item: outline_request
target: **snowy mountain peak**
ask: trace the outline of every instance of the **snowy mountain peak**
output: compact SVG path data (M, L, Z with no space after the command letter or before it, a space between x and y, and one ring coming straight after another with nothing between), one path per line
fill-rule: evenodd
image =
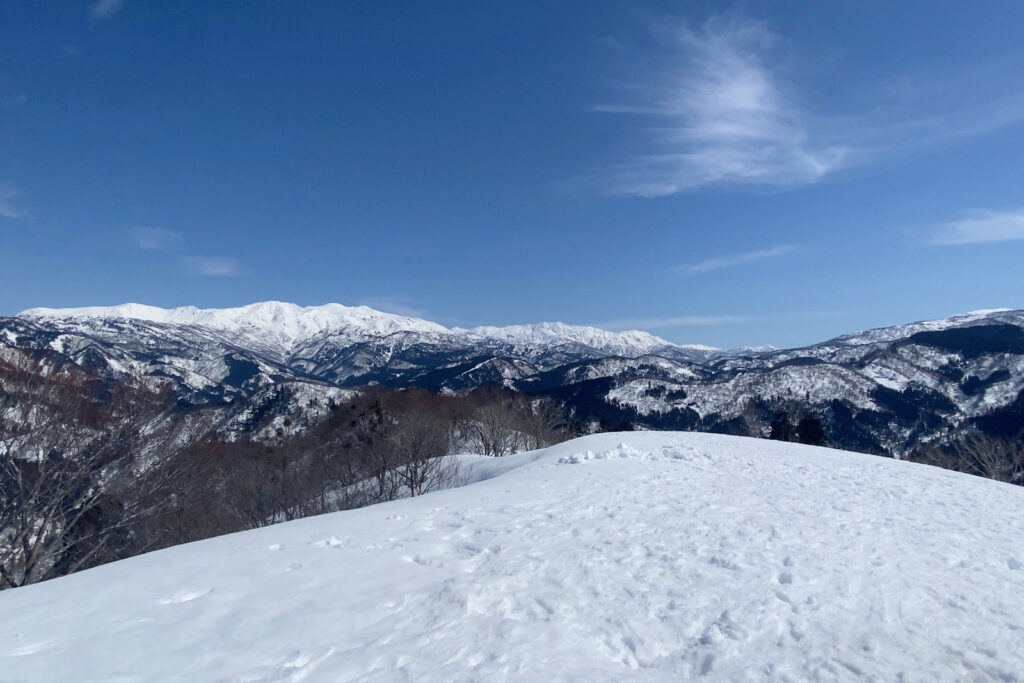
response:
M225 330L256 331L264 332L279 340L296 340L308 338L327 331L353 329L373 334L384 335L402 331L425 332L447 332L443 326L427 321L381 312L364 306L350 307L335 303L304 307L289 303L274 301L266 301L235 308L217 309L201 309L191 306L168 309L132 303L116 306L57 309L35 308L20 312L19 317L52 319L136 319L155 323L181 325L197 325Z
M382 312L365 306L350 307L335 303L305 307L278 301L266 301L235 308L202 309L191 306L168 309L134 303L115 306L55 309L51 308L34 308L19 312L18 317L39 319L81 321L116 319L131 319L170 325L194 325L258 336L263 341L290 346L297 342L322 335L346 334L361 337L382 337L401 332L443 335L474 343L493 341L519 346L539 348L576 344L607 354L635 356L678 346L663 339L642 331L611 332L594 327L576 326L555 322L500 327L483 326L470 329L448 328L430 321Z
M594 327L570 325L558 322L543 322L538 324L503 326L482 326L469 329L456 328L451 331L476 339L485 340L495 340L517 345L544 346L567 343L575 343L608 353L628 355L646 354L660 348L676 346L666 340L642 331L613 332Z
M154 322L168 322L169 314L177 312L193 311L198 312L194 307L186 307L175 309L167 309L136 303L127 303L115 306L100 306L58 309L42 307L28 309L16 314L19 317L49 319L58 318L121 318L136 319Z

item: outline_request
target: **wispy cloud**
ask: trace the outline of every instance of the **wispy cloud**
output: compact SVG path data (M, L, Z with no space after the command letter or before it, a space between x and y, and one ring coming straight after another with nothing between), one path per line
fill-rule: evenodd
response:
M598 106L599 111L641 116L654 124L648 129L650 152L635 157L611 170L609 181L612 193L650 197L668 195L707 185L736 183L784 186L813 183L840 165L849 150L818 138L808 130L801 104L791 94L792 90L770 67L771 50L778 39L763 23L736 17L710 19L698 30L680 24L663 35L666 65L657 70L654 77L634 87L630 102Z
M142 226L131 227L127 232L130 238L135 241L140 248L148 250L154 250L163 249L177 242L181 237L180 233L160 227Z
M1017 240L1024 240L1024 209L1016 211L1001 212L985 211L976 211L961 219L940 224L936 227L930 243L940 245L957 245Z
M674 269L677 274L686 275L695 275L730 267L743 265L771 258L782 256L796 251L797 247L793 245L781 245L771 248L730 255L715 257L697 263L679 266Z
M195 274L204 276L223 277L235 276L241 274L241 268L237 259L228 257L189 257L182 260L182 264L191 272Z
M424 309L415 306L409 299L402 297L378 296L363 297L357 301L357 305L363 305L384 312L415 318L425 318L427 313Z
M108 19L121 10L125 0L98 0L90 6L89 11L92 18L99 20Z
M612 330L650 329L657 329L687 327L701 327L737 324L749 322L755 318L747 316L723 315L719 316L685 316L650 318L621 319L595 323L593 326L603 329Z
M858 94L859 109L827 113L810 110L797 82L788 77L787 56L781 53L782 40L763 23L743 16L713 17L697 28L683 23L655 28L656 48L637 61L617 101L596 106L593 110L628 116L644 141L622 162L597 171L582 181L612 194L647 197L665 196L712 186L790 188L812 184L845 168L883 162L972 136L989 133L1024 120L1024 65L1019 57L943 71L880 75L872 89Z
M21 194L18 190L12 183L5 181L0 181L0 216L8 218L20 218L24 213L16 206L16 200Z

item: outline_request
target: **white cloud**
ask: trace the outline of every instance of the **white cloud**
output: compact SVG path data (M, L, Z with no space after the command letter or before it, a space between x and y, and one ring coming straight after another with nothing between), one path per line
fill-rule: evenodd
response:
M766 259L785 255L796 251L797 247L793 245L780 245L769 249L757 250L743 253L711 258L697 263L679 266L674 269L677 274L696 275L720 269L747 264Z
M930 243L942 245L956 245L1018 240L1024 240L1024 209L1016 211L1004 212L982 211L973 212L965 218L944 223L937 226Z
M95 19L101 20L110 18L123 8L124 0L99 0L91 5L89 11L91 16Z
M380 311L413 318L425 318L426 314L425 310L414 306L408 299L385 296L373 296L362 298L358 300L357 305L367 306Z
M815 182L841 164L849 150L817 138L809 132L801 106L790 94L790 89L769 66L769 52L776 38L763 24L751 20L712 18L698 31L681 24L667 33L667 66L656 72L655 77L635 87L632 102L600 106L599 111L645 116L656 125L649 129L651 152L637 156L612 170L609 182L612 193L650 197L668 195L713 184L800 185Z
M237 259L228 257L189 257L181 260L186 268L195 274L204 276L225 277L239 275L241 271L240 265Z
M137 244L141 249L152 250L163 249L178 241L181 236L178 232L158 227L142 226L136 226L128 230L128 234Z
M15 205L15 201L21 194L13 184L6 181L0 181L0 216L8 218L20 218L24 213Z
M568 185L594 183L610 194L647 197L665 196L710 186L747 186L767 188L790 188L812 184L841 169L904 157L969 137L988 134L1024 120L1024 59L1022 55L958 68L897 74L880 73L870 88L849 99L862 103L857 110L826 113L809 110L796 83L787 77L786 61L779 53L780 39L764 24L746 17L713 17L697 28L682 23L656 27L659 48L633 69L619 101L597 106L593 110L627 116L644 139L631 157Z
M721 315L723 316L684 316L653 318L644 318L613 320L592 325L602 329L613 330L656 329L682 327L701 327L745 323L754 319L748 316Z

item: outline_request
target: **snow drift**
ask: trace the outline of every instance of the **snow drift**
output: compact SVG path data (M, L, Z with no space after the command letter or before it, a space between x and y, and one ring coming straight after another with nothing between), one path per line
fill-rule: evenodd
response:
M1024 489L919 465L791 444L691 433L633 433L590 436L540 451L494 460L476 460L469 487L285 524L160 551L0 595L0 677L4 680L324 680L664 680L705 676L712 680L1020 680L1024 667Z

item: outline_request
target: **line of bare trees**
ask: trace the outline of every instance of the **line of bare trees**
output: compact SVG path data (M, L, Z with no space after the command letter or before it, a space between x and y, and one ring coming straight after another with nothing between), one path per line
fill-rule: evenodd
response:
M1024 485L1024 440L1005 437L988 435L980 432L966 432L946 439L924 445L914 450L909 459L913 461L1009 483Z
M102 384L74 365L60 367L25 354L12 354L0 360L0 588L15 587L62 575L104 561L130 538L132 525L147 515L164 487L172 481L173 473L166 463L154 463L142 472L141 459L176 432L165 417L169 401L166 393L140 383Z
M280 428L275 439L229 441L212 434L163 458L162 467L174 473L175 485L137 529L141 537L157 539L147 547L164 547L230 532L417 495L463 484L465 475L454 452L479 452L493 457L548 445L569 437L566 417L558 405L546 400L529 401L502 391L484 391L468 396L441 396L417 389L397 390L368 388L334 409L325 421L297 434L288 435Z
M530 397L505 391L492 387L484 387L471 396L471 404L461 422L463 432L472 450L477 450L487 456L502 456L525 450L534 450L566 439L572 432L564 407L548 397Z
M453 398L418 390L367 389L332 410L323 421L304 430L279 429L272 438L241 438L217 433L215 409L181 410L165 390L141 382L105 383L73 364L60 365L54 358L17 353L0 357L0 589L25 585L154 549L302 517L356 507L459 485L465 477L453 452L477 452L495 456L541 447L569 437L568 421L561 407L548 399L528 399L493 387Z

